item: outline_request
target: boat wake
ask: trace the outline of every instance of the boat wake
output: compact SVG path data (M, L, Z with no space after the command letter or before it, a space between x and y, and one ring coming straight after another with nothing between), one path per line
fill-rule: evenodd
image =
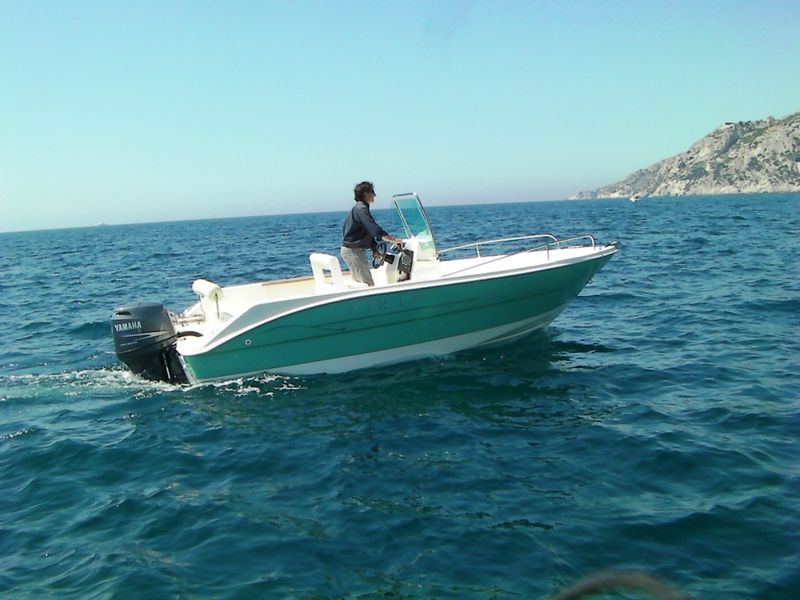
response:
M122 396L127 398L159 395L187 395L203 390L230 396L267 395L303 389L302 381L295 378L273 375L209 382L191 385L178 385L145 379L121 367L113 366L43 374L22 374L0 375L0 402L37 400L58 402L70 397L84 397L89 394L96 398L118 399Z
M88 392L98 394L105 392L117 394L122 389L134 391L170 391L178 388L165 383L148 381L124 369L115 367L109 368L83 369L63 372L39 374L13 374L0 376L0 401L6 401L10 399L30 399L47 397L58 391L59 395L78 396Z

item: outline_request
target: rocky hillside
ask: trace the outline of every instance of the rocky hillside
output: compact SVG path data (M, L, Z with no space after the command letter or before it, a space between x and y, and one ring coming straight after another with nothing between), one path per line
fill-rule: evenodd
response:
M778 120L771 117L764 120L733 123L726 123L692 145L687 151L635 172L622 181L592 191L580 192L572 198L591 198L645 196L667 196L775 192L800 192L800 113Z

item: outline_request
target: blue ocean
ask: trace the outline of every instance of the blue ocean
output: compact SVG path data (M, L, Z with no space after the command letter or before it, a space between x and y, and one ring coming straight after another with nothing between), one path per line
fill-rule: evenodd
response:
M516 234L551 232L563 237L589 232L602 242L621 241L623 248L546 331L509 345L331 376L265 376L192 387L146 382L127 372L114 356L109 320L113 307L135 301L156 300L178 312L194 302L190 282L201 277L223 285L310 274L309 251L337 254L348 198L339 212L129 225L0 234L0 596L10 598L393 598L547 598L584 577L610 569L644 571L694 599L800 598L800 194L659 198L432 207L428 211L441 247ZM385 199L379 199L373 214L393 234L401 230Z

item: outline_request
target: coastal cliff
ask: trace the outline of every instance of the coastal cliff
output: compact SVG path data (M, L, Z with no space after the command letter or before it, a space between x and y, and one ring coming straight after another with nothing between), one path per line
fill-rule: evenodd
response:
M572 198L579 199L625 197L702 195L773 192L800 192L800 112L781 119L769 118L757 121L726 123L695 143L686 151L634 172L622 181L591 191L580 192Z

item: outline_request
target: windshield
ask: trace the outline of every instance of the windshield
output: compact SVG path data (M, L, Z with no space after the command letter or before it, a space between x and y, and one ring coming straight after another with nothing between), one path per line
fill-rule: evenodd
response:
M407 237L414 237L420 239L425 245L430 247L435 251L435 243L432 230L419 197L415 194L400 194L393 197L395 206L404 228Z

